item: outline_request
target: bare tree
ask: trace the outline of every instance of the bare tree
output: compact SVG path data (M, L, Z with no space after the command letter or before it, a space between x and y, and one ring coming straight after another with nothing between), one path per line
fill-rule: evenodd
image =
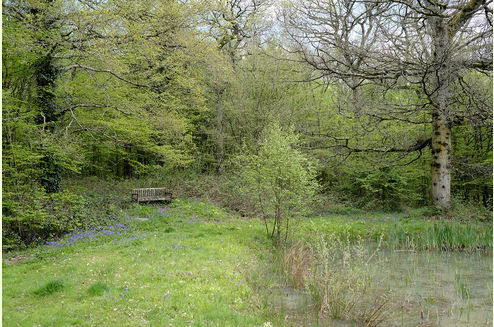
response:
M479 119L485 124L492 124L492 94L487 101L470 96L476 92L464 77L477 71L492 78L492 0L396 0L392 1L370 0L311 0L299 1L295 0L283 8L281 17L287 37L291 42L290 51L296 52L314 69L315 77L328 81L341 80L353 93L355 100L354 106L358 108L361 90L370 84L383 95L381 102L372 102L377 107L368 113L382 120L399 120L403 122L418 123L412 119L424 111L429 118L427 122L432 123L430 142L420 142L407 149L383 149L387 152L417 151L429 145L433 156L431 176L433 203L447 209L450 205L451 161L451 135L453 126L472 119ZM417 95L401 103L391 101L384 95L397 90L407 90ZM362 149L348 147L348 142L342 146L353 152L366 151Z
M219 48L226 52L234 63L238 58L239 53L244 48L248 41L260 36L267 29L266 22L263 16L267 8L270 6L271 0L228 0L224 1L216 1L208 2L205 9L202 14L202 23L205 28L206 34L214 39L217 43Z

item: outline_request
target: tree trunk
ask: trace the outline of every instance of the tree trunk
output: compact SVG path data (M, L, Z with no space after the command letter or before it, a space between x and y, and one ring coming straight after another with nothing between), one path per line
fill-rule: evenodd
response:
M224 104L220 103L217 107L217 119L216 123L217 131L217 148L216 150L217 172L220 176L223 170L224 154L224 146L223 123L223 105ZM222 94L223 92L219 93Z
M432 140L432 169L431 173L432 189L432 198L434 204L444 208L450 208L450 187L451 183L450 162L451 136L451 129L443 113L434 113L433 131Z
M133 172L133 168L131 162L133 153L132 152L132 147L129 143L124 146L124 151L125 151L122 164L123 177L128 178L132 177Z
M53 135L61 116L61 112L56 102L55 90L56 86L56 82L59 72L55 64L55 59L52 55L57 46L48 41L51 38L45 36L50 34L58 23L58 19L51 18L49 14L53 1L48 0L40 3L46 5L46 9L31 8L30 13L38 23L32 26L42 32L36 41L40 43L44 49L49 49L48 54L40 54L34 66L34 75L36 82L36 89L37 103L40 113L36 118L38 124L42 125L42 129ZM41 143L39 148L45 153L41 161L41 169L43 173L41 184L47 193L57 193L62 191L62 168L57 162L53 151L48 149L45 144Z
M281 211L281 201L278 195L277 197L276 195L275 217L276 235L275 243L277 247L278 246L280 245L281 237L281 218L282 220Z
M451 134L450 111L449 105L451 99L450 88L452 77L452 65L449 53L449 35L444 20L439 17L431 18L433 34L435 75L431 84L436 88L431 96L433 108L432 121L432 136L431 149L433 158L432 163L431 179L432 185L432 200L435 205L448 209L450 206L450 198L451 176L450 170Z
M49 55L39 59L35 67L35 75L37 86L37 104L40 110L40 114L37 118L37 123L45 130L51 134L56 130L56 124L60 118L60 112L55 101L55 83L58 73L54 63L54 59ZM47 193L56 193L61 192L62 171L60 165L56 162L54 154L43 144L39 146L45 154L41 160L41 168L43 172L41 183Z

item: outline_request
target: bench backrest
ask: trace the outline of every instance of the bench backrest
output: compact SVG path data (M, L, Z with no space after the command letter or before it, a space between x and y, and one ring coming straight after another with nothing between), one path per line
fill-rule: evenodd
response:
M138 201L151 201L170 200L172 196L173 195L169 192L168 192L166 188L141 188L137 189L133 189L132 192L132 198Z

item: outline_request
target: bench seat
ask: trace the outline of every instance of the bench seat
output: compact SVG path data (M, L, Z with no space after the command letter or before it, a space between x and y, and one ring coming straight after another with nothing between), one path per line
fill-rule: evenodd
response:
M131 195L133 200L138 202L161 201L169 201L173 199L173 196L171 192L168 192L166 188L141 188L137 189L133 189Z

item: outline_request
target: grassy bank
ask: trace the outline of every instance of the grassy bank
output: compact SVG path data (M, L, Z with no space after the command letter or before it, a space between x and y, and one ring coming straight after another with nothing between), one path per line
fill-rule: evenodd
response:
M176 201L171 209L148 206L131 209L116 223L84 231L73 232L66 238L23 253L24 260L3 262L3 316L2 321L4 326L55 326L68 325L91 326L146 326L185 326L193 324L199 326L261 326L270 318L263 309L263 300L255 285L247 282L259 264L257 248L263 234L258 223L232 218L220 209L200 202Z
M486 209L466 204L456 203L448 213L442 213L435 208L427 207L394 212L367 211L334 203L330 201L331 205L317 209L328 213L313 215L297 221L292 227L294 231L294 239L301 240L319 231L325 234L333 234L341 239L381 241L383 246L394 249L457 251L478 252L490 252L492 248L492 213ZM116 215L120 208L132 208L129 190L138 187L152 187L164 184L177 196L183 198L200 197L232 210L243 206L237 203L238 199L218 185L223 185L224 181L209 177L203 177L194 183L182 178L158 182L154 179L123 180L117 183L93 178L86 178L83 183L75 180L68 183L67 189L75 193L82 194L91 200L90 205L94 207L87 215L95 216L94 212L104 212L108 215ZM249 215L244 209L232 212L236 214ZM92 221L97 221L96 216Z

